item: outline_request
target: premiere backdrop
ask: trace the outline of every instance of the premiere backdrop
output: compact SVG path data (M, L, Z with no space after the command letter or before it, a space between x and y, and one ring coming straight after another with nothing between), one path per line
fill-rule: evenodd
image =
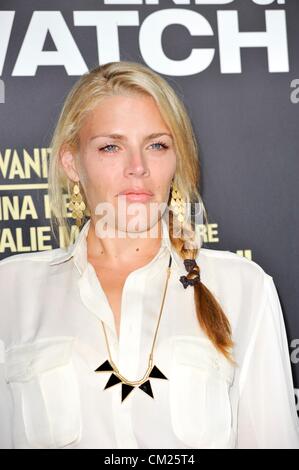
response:
M209 217L204 247L234 251L255 261L274 279L282 305L289 341L289 349L294 378L296 402L299 411L299 219L298 212L299 190L299 140L298 125L299 103L299 4L298 0L106 0L52 0L44 1L0 0L0 259L19 253L46 250L58 247L51 232L47 192L47 173L50 154L49 141L63 102L72 85L83 73L100 64L118 60L129 60L143 63L166 78L184 101L191 117L199 143L202 175L200 189ZM269 368L275 366L269 356Z

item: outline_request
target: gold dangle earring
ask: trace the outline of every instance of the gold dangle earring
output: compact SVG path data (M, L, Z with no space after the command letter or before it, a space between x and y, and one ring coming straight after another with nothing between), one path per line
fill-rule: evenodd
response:
M80 184L79 180L77 184L76 182L73 187L73 192L68 206L71 211L72 211L71 216L72 218L76 219L76 225L79 229L81 227L82 221L84 217L84 211L86 208L86 206L83 200L82 194L80 192Z
M177 220L179 221L180 227L181 228L185 219L185 202L180 191L174 183L172 183L171 188L171 198L170 205L173 212L176 216Z

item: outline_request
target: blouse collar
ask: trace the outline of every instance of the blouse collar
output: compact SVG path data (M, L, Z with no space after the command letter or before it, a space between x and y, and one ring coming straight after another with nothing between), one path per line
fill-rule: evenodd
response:
M91 220L89 218L80 231L74 243L69 246L63 254L59 254L49 263L51 266L62 263L72 258L81 275L87 266L87 244L86 240L90 225ZM186 270L184 266L183 260L178 254L172 245L169 235L168 224L164 216L161 218L162 226L162 236L161 245L159 250L152 262L156 259L165 254L165 250L172 256L173 264L182 274L186 274Z

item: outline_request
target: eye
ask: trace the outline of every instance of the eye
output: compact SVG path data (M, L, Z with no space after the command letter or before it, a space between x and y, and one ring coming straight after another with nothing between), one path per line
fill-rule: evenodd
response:
M113 144L109 144L104 147L100 148L99 147L99 151L101 151L105 153L113 153L115 152L106 151L107 148L112 147L117 147L117 146Z
M156 145L160 146L165 149L169 148L168 147L168 145L162 142L156 142L150 145ZM161 148L157 150L162 150Z
M101 148L99 148L99 151L106 153L116 153L113 151L106 150L112 147L113 148L114 148L119 146L113 144L109 144ZM161 147L156 149L160 150L167 149L168 147L168 145L162 142L156 142L150 145L159 146Z

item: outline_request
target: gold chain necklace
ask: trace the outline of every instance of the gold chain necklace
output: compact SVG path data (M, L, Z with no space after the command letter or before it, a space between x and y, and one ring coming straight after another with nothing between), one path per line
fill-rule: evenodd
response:
M146 371L142 379L135 381L131 381L125 378L119 371L112 359L110 349L104 324L102 321L106 344L110 360L107 360L97 368L94 372L108 372L113 371L104 389L104 390L121 382L122 384L122 403L133 389L138 386L141 390L153 398L154 398L149 378L156 378L168 380L166 376L160 371L156 365L153 365L153 352L164 304L169 279L171 272L172 257L170 256L167 272L167 275L165 287L161 306L157 325L151 350L149 357L148 366Z

